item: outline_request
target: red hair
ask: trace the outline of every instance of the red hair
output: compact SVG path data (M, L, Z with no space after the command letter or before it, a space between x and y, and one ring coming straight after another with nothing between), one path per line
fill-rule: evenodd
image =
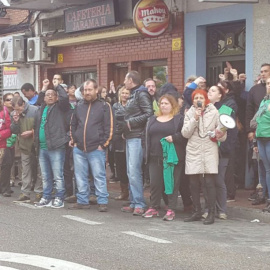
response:
M210 102L209 98L208 100L207 92L205 90L201 89L196 89L192 94L192 103L194 100L195 95L200 94L204 96L205 100L205 106L207 106Z

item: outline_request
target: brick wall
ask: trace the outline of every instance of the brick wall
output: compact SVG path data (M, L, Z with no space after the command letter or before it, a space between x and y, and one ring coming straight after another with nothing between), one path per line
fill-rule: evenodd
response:
M178 89L182 91L184 83L184 51L183 47L184 41L183 13L179 13L174 20L174 27L162 36L155 38L145 38L140 36L115 40L102 41L85 45L62 47L57 48L56 53L62 53L64 57L64 62L61 64L57 64L53 69L50 67L41 69L41 76L48 75L52 77L54 72L60 72L67 69L80 67L97 66L98 79L98 83L104 85L108 85L110 80L109 76L110 70L109 72L110 63L128 62L129 70L132 66L133 61L150 60L167 59L169 82L172 82ZM172 51L172 39L181 37L182 46L180 51Z
M28 15L28 11L26 10L15 10L7 9L7 16L11 17L10 18L10 23L11 25L15 25L19 23L25 19Z

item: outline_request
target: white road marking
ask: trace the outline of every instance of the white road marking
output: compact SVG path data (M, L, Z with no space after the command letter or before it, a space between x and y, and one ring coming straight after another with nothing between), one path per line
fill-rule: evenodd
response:
M122 233L138 237L139 238L147 240L158 243L167 244L169 244L173 242L169 241L158 238L153 237L138 233L130 231L125 231L127 232L122 232Z
M52 258L34 255L16 253L4 252L0 252L0 261L10 262L15 263L34 266L50 270L64 270L62 269L69 270L97 270L97 269L74 263L67 261Z
M28 203L18 202L14 202L14 204L26 207L26 208L35 209L42 209L40 208L39 208L34 205Z
M12 268L4 266L0 266L0 269L3 270L20 270L17 268Z
M90 225L99 225L104 223L98 222L96 222L81 218L76 216L68 215L63 215L63 217L68 219L76 221Z

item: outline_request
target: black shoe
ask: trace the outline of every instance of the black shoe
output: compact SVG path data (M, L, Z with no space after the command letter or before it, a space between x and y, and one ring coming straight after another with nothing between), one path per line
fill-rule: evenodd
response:
M265 204L265 198L263 198L257 197L253 202L252 200L252 205L258 205Z
M107 205L105 204L100 204L98 208L98 211L101 212L107 212L108 210Z
M267 202L267 206L261 211L265 212L269 212L270 214L270 201L268 198Z
M257 197L257 192L255 191L251 193L248 199L250 201L255 201Z
M184 219L184 222L187 222L200 221L202 217L201 211L197 211L193 213L192 216L189 217Z
M208 214L203 223L205 225L209 225L214 223L215 219L215 209L210 209L208 212Z

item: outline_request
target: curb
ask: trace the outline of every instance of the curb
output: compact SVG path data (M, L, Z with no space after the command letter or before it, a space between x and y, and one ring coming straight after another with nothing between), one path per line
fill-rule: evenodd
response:
M227 211L229 218L231 218L244 219L248 221L252 221L256 219L259 220L260 223L270 223L270 213L266 212L262 212L262 210L245 208L244 207L232 206L227 206Z

